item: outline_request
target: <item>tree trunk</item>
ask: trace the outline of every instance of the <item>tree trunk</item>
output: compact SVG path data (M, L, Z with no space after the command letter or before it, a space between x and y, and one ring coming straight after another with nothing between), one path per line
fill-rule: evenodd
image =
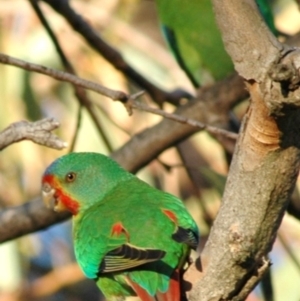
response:
M300 127L299 96L299 55L297 50L281 45L269 31L260 16L254 0L214 0L213 3L218 24L221 30L225 47L232 58L236 69L243 78L251 97L251 103L243 122L231 165L220 209L201 257L203 271L202 278L198 281L190 295L190 300L244 300L269 268L268 254L271 250L279 227L299 172L299 140L298 136Z

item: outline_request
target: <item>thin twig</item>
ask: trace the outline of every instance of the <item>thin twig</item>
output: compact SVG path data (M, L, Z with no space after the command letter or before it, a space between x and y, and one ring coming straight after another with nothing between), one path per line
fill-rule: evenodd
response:
M132 108L140 110L149 112L166 118L181 123L190 125L194 127L197 127L202 130L206 130L208 132L212 134L217 134L222 135L230 139L235 140L237 139L238 135L238 134L222 129L212 126L206 124L192 119L187 118L187 117L166 112L166 111L156 108L149 107L149 106L136 101L132 99L130 99L130 104L126 104L127 110L128 110L129 105Z
M57 38L45 17L38 4L38 0L29 0L29 2L38 17L40 21L50 38L62 62L67 71L73 74L74 74L74 71L72 66L63 51L62 47L61 47Z
M265 273L261 280L261 288L264 299L264 301L273 301L275 300L273 284L272 279L272 269L268 269Z
M271 263L269 259L267 258L263 258L261 264L257 269L251 276L247 281L240 292L235 296L231 299L234 301L236 301L245 300L246 298L253 289L257 283L261 280L267 271L270 267Z
M104 57L108 61L118 70L124 73L123 74L149 93L154 101L160 105L161 105L166 101L178 106L182 97L187 97L188 93L184 91L165 92L150 82L125 61L120 53L113 47L103 40L97 31L93 29L85 19L70 6L70 1L66 0L43 0L56 11L63 16L73 29L81 35L91 47Z
M48 118L34 122L22 121L14 123L9 126L0 133L0 150L2 150L6 147L13 143L18 142L24 140L30 140L35 143L59 150L67 147L67 143L60 139L59 137L52 133L53 130L59 127L59 123L55 119L51 118Z
M103 86L99 84L86 80L72 74L36 64L27 62L4 54L0 52L0 63L15 66L25 70L32 71L46 75L61 81L68 82L90 90L94 91L98 93L114 100L118 100L122 102L126 102L130 97L125 93L120 91L110 89Z
M78 137L79 129L81 124L82 116L82 107L83 106L79 105L77 115L76 122L76 126L75 130L70 147L69 152L73 152L75 147L76 142Z
M135 109L148 112L157 115L161 116L168 119L173 120L177 122L190 125L206 131L212 134L220 135L233 140L237 140L238 134L219 128L212 126L206 124L193 119L188 118L184 116L166 112L166 111L156 108L151 107L135 100L138 98L144 93L144 91L140 91L130 96L130 98L127 102L123 102L124 105L129 115L133 114L132 113L132 109Z
M16 66L26 70L33 71L44 74L59 80L69 82L71 83L99 93L108 97L114 100L118 100L122 102L127 109L129 114L131 114L132 108L149 112L181 123L190 125L194 127L197 127L202 130L205 130L210 133L215 134L223 135L230 139L237 140L238 134L230 132L226 130L211 126L189 118L182 116L166 112L160 109L150 107L144 104L135 101L135 99L142 95L144 92L142 91L130 96L123 92L109 89L102 86L94 82L88 81L68 73L43 66L26 62L0 53L0 62L10 65Z
M56 36L44 15L39 6L37 0L29 0L33 8L53 43L56 50L63 64L66 71L74 75L77 75L75 70L71 63L68 59L63 50ZM110 153L112 150L112 146L106 134L103 130L103 128L94 110L90 100L85 90L81 87L77 85L73 84L72 85L74 89L76 98L77 98L80 105L86 108L99 134L107 148ZM75 141L73 139L71 150L74 145ZM79 128L81 124L77 124L77 131ZM74 138L78 137L76 132ZM77 119L78 123L82 119Z

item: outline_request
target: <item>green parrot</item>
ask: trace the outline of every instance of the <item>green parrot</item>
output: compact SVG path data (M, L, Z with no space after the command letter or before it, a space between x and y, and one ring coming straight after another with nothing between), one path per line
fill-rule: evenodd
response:
M215 21L211 0L156 0L158 14L161 24L163 34L175 58L195 88L215 80L219 80L230 74L233 70L233 64L231 59L225 50L219 30ZM270 5L269 0L257 0L258 7L263 17L271 30L275 33L276 30Z
M211 79L217 80L223 78L233 71L233 65L230 57L225 51L220 33L215 21L212 7L211 0L171 0L156 0L157 9L163 33L177 62L184 71L194 86L198 87Z
M70 153L54 161L46 170L42 178L42 191L45 202L49 205L54 199L54 211L60 211L69 210L73 216L73 235L75 254L78 263L87 277L94 279L107 300L119 300L129 296L139 296L142 301L180 301L181 296L180 287L180 280L183 267L187 261L191 249L196 249L199 241L199 233L195 222L180 200L172 195L153 188L132 174L126 171L110 158L98 153Z

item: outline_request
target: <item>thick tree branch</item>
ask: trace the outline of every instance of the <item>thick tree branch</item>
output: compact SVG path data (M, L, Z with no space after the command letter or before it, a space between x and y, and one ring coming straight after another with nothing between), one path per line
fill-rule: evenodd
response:
M181 124L170 120L164 119L156 125L141 132L128 141L123 147L112 153L111 156L125 168L132 172L136 172L158 156L163 151L198 131L200 129L190 126ZM227 112L230 106L238 100L247 97L247 92L240 77L235 75L212 86L203 90L199 99L192 101L176 110L176 114L200 121L204 123L208 122L212 125L222 127L228 125L228 117ZM17 207L4 210L0 213L0 242L10 240L18 237L47 227L55 223L65 220L69 216L63 215L59 215L51 210L46 209L41 201L34 201L27 204ZM16 216L20 222L16 226L15 222Z
M1 222L0 233L1 240L2 242L39 230L43 229L51 225L62 221L71 216L67 213L54 213L53 210L46 208L44 204L40 198L29 202L23 205L6 209L0 212L0 218Z
M250 93L251 101L250 107L244 119L233 157L220 209L202 254L203 274L191 293L191 300L244 300L256 284L253 280L261 271L261 264L271 250L276 234L295 184L300 165L300 143L298 137L300 126L299 93L298 54L295 50L284 47L278 43L263 23L259 15L254 1L246 0L213 0L216 15L224 40L226 49L232 57L237 70L247 81L247 87ZM283 70L278 79L274 79L274 75L278 69ZM283 64L287 68L280 68Z
M280 52L285 49L277 40L273 34L268 29L259 12L255 1L251 0L236 1L226 0L213 0L215 10L216 20L222 33L222 38L226 49L233 61L235 68L242 77L248 80L253 79L260 81L264 78L270 67L280 56Z

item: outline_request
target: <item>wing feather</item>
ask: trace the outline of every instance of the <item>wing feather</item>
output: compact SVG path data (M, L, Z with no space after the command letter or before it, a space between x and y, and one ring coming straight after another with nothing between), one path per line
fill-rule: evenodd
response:
M151 249L139 248L128 243L123 245L107 253L104 257L99 267L99 274L104 273L108 273L125 270L132 268L151 262L157 261L161 259L165 256L166 252L158 249Z

